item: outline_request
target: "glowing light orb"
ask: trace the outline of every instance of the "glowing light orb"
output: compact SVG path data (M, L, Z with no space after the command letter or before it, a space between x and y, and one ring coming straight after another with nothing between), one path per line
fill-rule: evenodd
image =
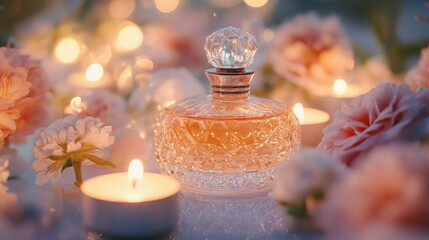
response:
M112 16L119 19L124 19L130 16L134 10L135 8L135 0L111 0L109 3L109 10Z
M98 81L103 77L104 71L103 67L99 64L98 63L94 63L89 66L88 67L85 72L85 76L88 81L94 82Z
M179 4L179 0L155 0L155 5L158 10L163 13L169 13L173 11L177 8Z
M80 55L80 45L78 41L76 39L72 38L65 38L61 40L60 40L56 46L54 52L55 57L61 62L64 63L68 64L75 63L79 57Z
M245 3L249 6L254 8L258 8L263 6L269 1L267 0L244 0Z
M335 94L340 96L344 95L347 91L348 86L346 81L342 79L337 79L333 84L333 90Z
M116 39L115 45L115 49L119 52L128 52L134 50L140 46L142 44L143 40L143 34L140 28L134 24L129 24L124 27L120 30Z

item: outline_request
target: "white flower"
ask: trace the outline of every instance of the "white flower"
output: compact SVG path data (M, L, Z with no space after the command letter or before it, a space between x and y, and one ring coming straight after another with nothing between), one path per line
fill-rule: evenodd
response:
M40 185L46 183L49 179L53 182L58 181L62 170L67 167L73 166L76 174L76 168L80 169L81 163L85 164L85 160L91 161L99 165L104 165L113 166L110 162L105 161L93 154L102 149L109 146L114 142L114 138L111 134L112 130L112 126L106 126L98 119L91 117L86 117L82 119L73 115L54 121L50 126L40 129L37 135L37 140L34 147L34 154L36 159L33 163L33 169L38 172L36 179L36 183Z
M276 170L276 185L272 195L279 201L288 204L298 204L315 194L324 194L325 190L344 172L344 167L340 164L338 160L331 156L310 148L305 148L293 153L290 160L285 161L278 166Z
M16 202L16 196L13 194L8 192L8 189L6 185L5 185L9 176L8 166L9 164L8 160L5 159L0 157L0 214L4 212L7 208L7 207Z

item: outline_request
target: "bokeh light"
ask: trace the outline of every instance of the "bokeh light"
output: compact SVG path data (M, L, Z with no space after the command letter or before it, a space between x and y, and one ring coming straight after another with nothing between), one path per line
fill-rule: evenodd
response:
M269 1L267 0L244 0L244 1L247 5L251 7L258 8L263 6Z
M72 98L70 102L71 113L81 113L86 107L85 103L82 101L81 97L77 96L73 98Z
M144 56L141 56L137 58L135 63L135 67L137 70L148 71L152 71L154 66L153 61L150 59Z
M137 25L131 23L126 25L120 30L116 39L115 45L115 49L119 52L128 52L134 50L140 46L142 44L143 40L143 34L141 30Z
M89 66L88 67L85 72L85 76L88 81L94 82L98 81L103 77L104 71L103 67L99 64L98 63L94 63Z
M69 37L70 38L65 38L59 41L55 48L55 56L60 62L68 64L75 63L78 59L80 55L80 45L78 41L76 39Z
M109 10L112 16L119 19L124 19L130 16L134 10L135 8L135 0L111 0L109 3Z
M155 0L155 3L156 7L160 12L165 13L169 13L173 11L177 8L179 4L179 0Z
M335 94L340 96L345 94L347 90L347 82L345 80L341 79L336 79L333 85L333 90Z

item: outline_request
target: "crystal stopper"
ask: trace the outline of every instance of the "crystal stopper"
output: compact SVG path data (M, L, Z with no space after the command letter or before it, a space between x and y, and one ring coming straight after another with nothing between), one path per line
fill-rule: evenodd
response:
M257 47L256 40L254 36L239 28L231 27L220 29L208 36L205 42L205 50L208 60L208 62L216 68L223 69L240 69L245 68L252 63Z

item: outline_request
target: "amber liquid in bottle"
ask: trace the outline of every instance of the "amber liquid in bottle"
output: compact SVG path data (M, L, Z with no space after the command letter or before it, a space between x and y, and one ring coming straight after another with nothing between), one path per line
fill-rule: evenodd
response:
M254 172L263 169L272 169L278 162L286 157L291 147L290 144L294 139L287 140L290 136L289 131L279 126L284 125L290 122L288 114L281 114L273 116L268 116L253 118L231 118L225 119L219 118L175 116L171 126L166 135L168 140L178 144L170 150L181 159L180 163L183 168L196 171L209 172L237 173L242 172Z

